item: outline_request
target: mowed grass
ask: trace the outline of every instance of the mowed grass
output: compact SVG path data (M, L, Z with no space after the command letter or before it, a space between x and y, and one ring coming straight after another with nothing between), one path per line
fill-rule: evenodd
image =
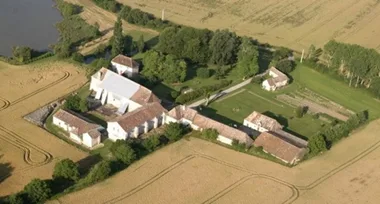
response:
M220 99L211 103L209 107L202 110L202 113L221 122L232 126L233 124L241 125L246 117L254 111L259 112L276 119L278 121L284 126L287 131L303 138L307 138L317 133L325 123L321 120L312 118L312 115L308 114L301 118L295 117L295 108L281 102L275 99L276 95L284 92L288 92L292 90L292 86L278 92L271 93L264 90L258 85L254 84L249 84L243 88Z
M318 72L302 64L297 66L297 68L291 74L295 82L293 86L297 86L306 87L315 92L353 111L357 112L367 110L369 111L369 118L372 120L380 117L380 102L378 101L363 89L357 89L350 87L345 83L337 80L327 75Z

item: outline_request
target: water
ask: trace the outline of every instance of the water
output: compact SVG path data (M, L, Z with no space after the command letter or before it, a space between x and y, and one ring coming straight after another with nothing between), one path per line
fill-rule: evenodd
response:
M12 56L12 47L17 45L22 46L28 46L36 50L42 51L48 49L50 45L56 43L59 37L59 33L55 27L56 23L62 20L62 17L59 12L54 6L55 4L53 0L0 0L0 55L8 56Z

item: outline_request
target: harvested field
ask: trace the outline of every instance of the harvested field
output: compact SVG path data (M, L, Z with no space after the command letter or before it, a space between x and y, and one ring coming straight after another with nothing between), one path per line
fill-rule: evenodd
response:
M376 120L339 143L330 151L320 156L304 162L294 168L288 168L272 162L241 153L195 138L185 139L164 148L132 165L126 170L103 182L77 192L59 198L59 203L149 203L153 201L158 203L310 203L377 203L380 189L376 182L380 179L379 169L380 141L376 133L380 131L380 120Z
M117 17L117 15L111 12L105 10L97 6L90 0L65 0L65 1L82 6L83 7L83 11L80 15L85 21L91 25L95 25L96 23L99 25L99 29L102 33L101 37L90 42L79 48L82 55L83 54L87 54L96 49L97 46L101 44L105 44L109 41L113 34L113 27ZM132 36L133 37L138 39L139 35L144 35L144 38L146 41L158 35L158 32L153 30L144 28L129 24L125 21L123 21L123 27L124 33Z
M2 171L0 177L1 182L0 189L0 196L16 192L22 189L24 185L34 178L48 178L51 176L53 167L56 159L65 158L70 158L76 161L85 157L86 153L80 151L38 127L26 121L22 117L42 106L79 88L86 81L85 74L75 66L69 63L52 61L51 58L31 65L21 66L13 66L0 62L0 147L0 164L8 163L12 169L11 171Z
M285 46L298 50L306 49L312 44L321 46L331 39L335 39L343 42L359 44L363 46L380 50L380 41L377 37L380 32L380 28L373 26L380 22L380 2L373 0L341 0L337 1L325 0L269 0L265 1L261 0L164 0L117 0L120 2L151 13L159 17L161 16L161 10L165 8L165 18L176 23L202 28L217 29L229 28L241 35L245 35L253 37L262 42L268 42L271 44Z

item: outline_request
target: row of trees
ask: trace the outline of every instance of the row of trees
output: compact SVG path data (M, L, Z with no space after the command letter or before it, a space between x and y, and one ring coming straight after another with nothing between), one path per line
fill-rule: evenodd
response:
M371 90L373 92L380 98L380 54L376 50L372 49L365 48L361 46L352 44L348 44L342 43L332 40L324 46L320 62L327 66L329 70L343 77L347 82L350 87L357 87L361 86ZM317 50L312 45L310 53L314 59L320 54L321 50Z
M314 156L329 149L332 145L340 140L345 137L349 136L349 134L363 124L368 120L368 111L364 111L353 115L345 122L338 123L321 131L316 135L310 138L308 143L309 151L309 156Z

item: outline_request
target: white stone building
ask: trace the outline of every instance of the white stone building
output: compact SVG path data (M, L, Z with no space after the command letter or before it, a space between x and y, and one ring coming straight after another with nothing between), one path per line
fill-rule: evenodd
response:
M101 135L100 131L105 129L99 125L93 123L85 120L75 114L61 109L61 110L57 111L53 116L53 124L61 128L65 131L69 133L69 137L77 143L82 144L90 148L91 148L101 143Z
M120 75L125 75L129 77L133 77L139 74L139 65L136 61L129 57L123 55L119 55L117 56L111 60L112 69Z
M126 112L130 112L150 103L157 102L161 101L148 89L135 82L112 71L105 68L103 68L100 70L91 77L90 91L91 90L95 92L95 98L101 100L102 105L109 104L114 105L118 109L117 113L121 115Z
M283 73L274 67L271 67L269 70L269 75L273 78L270 78L262 82L262 86L265 90L270 91L274 91L278 89L287 85L289 81L289 78Z
M250 114L247 118L244 119L243 125L257 131L262 132L273 131L284 128L283 127L283 126L274 119L265 115L262 114L255 111L254 112Z
M107 123L107 129L109 138L114 141L119 140L124 140L131 137L136 139L140 134L149 132L151 130L160 126L165 123L165 115L167 111L161 106L159 102L155 102L146 105L124 115L119 117L114 120Z

